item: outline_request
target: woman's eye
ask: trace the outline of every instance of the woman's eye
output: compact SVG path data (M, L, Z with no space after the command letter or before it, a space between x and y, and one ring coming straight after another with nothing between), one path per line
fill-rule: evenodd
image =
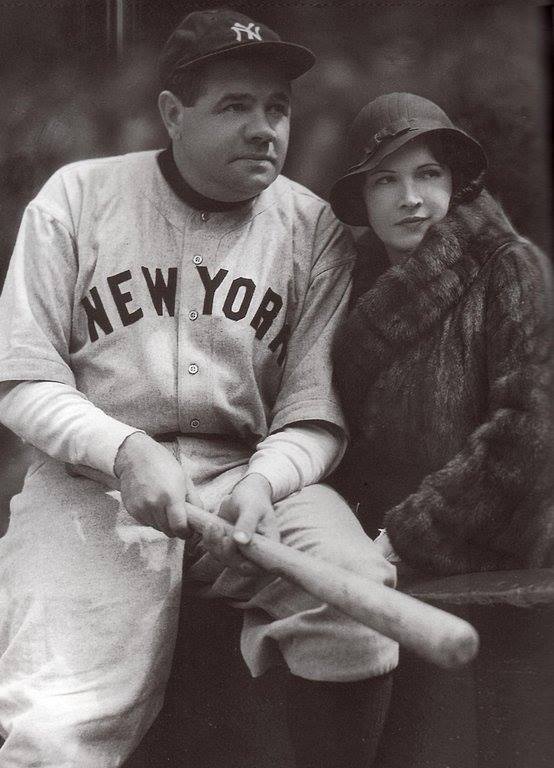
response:
M384 176L377 178L374 182L375 185L386 185L392 183L394 180L392 176Z
M270 106L268 111L274 114L283 115L288 115L289 109L287 105L279 103Z
M241 103L236 102L238 103L231 103L227 105L224 107L224 111L233 112L240 112L244 111L247 107L243 104Z
M432 168L434 169L427 169L422 171L421 173L421 177L425 179L433 178L437 178L442 176L442 172L441 170L437 168Z

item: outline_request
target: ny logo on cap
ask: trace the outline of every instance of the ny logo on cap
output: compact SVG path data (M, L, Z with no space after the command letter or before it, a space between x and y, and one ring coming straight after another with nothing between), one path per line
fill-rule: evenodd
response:
M259 26L255 26L253 21L247 25L249 26L244 25L239 22L235 22L231 29L236 35L237 42L242 42L242 35L246 34L248 40L255 40L262 41L262 39Z

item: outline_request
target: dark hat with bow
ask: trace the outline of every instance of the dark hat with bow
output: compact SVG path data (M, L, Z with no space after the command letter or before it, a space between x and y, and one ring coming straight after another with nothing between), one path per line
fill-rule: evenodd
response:
M350 145L354 156L360 159L334 185L330 194L330 201L336 216L347 224L365 226L369 224L362 194L362 185L365 173L376 168L383 159L410 141L426 134L440 136L451 165L456 172L458 186L462 187L480 178L487 166L486 156L479 143L453 124L444 111L431 101L417 95L406 93L391 93L379 97L367 104L357 115L350 132Z

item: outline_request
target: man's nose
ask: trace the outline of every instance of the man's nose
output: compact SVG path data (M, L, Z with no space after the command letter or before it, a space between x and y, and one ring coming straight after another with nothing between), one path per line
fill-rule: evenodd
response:
M270 143L276 138L276 132L265 110L261 109L252 112L251 116L246 129L247 139L261 143Z

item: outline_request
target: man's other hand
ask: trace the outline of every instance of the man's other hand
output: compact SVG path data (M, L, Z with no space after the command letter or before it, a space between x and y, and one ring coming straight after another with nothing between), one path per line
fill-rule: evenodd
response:
M130 515L144 525L152 527L171 537L184 538L190 534L187 520L186 501L201 507L202 502L188 474L168 449L147 435L138 432L130 435L122 444L117 454L114 467L115 473L119 478L123 505Z

